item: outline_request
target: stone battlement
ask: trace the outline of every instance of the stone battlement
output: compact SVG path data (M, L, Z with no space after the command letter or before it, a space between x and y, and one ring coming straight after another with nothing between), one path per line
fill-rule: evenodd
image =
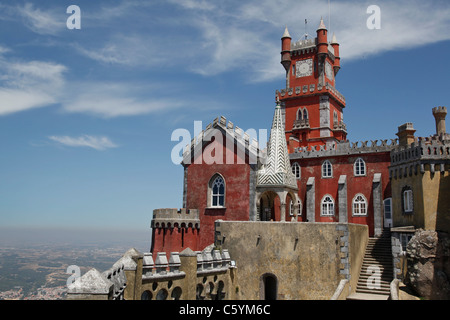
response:
M294 153L290 154L290 159L314 158L323 157L344 155L368 153L385 152L389 152L398 145L397 139L391 139L390 145L387 139L379 141L377 140L371 140L370 146L368 141L353 142L345 141L333 143L328 145L301 147L295 149Z
M447 169L450 170L450 141L444 141L435 136L431 137L421 138L416 137L414 142L408 147L400 146L391 151L391 165L389 168L390 177L396 178L398 177L421 173L425 173L425 164L433 174L436 170L442 173Z
M67 300L118 300L149 299L158 299L157 292L172 291L171 298L176 299L183 298L188 300L196 298L196 291L201 299L211 299L217 296L223 297L223 281L228 278L228 270L232 267L229 253L227 249L218 250L208 247L201 251L194 252L188 248L181 252L172 252L168 254L164 252L158 252L154 261L152 253L141 253L132 248L109 269L101 273L95 269L90 270L68 287ZM198 292L198 288L204 279L209 279L209 292ZM192 276L197 280L192 283L186 280L188 278L192 280ZM211 286L217 281L217 285L213 291Z
M179 209L173 208L163 208L159 209L155 209L153 212L153 218L151 222L151 228L163 228L182 227L186 228L190 227L200 229L200 224L199 213L198 209L189 209L183 208Z
M432 110L433 115L435 114L442 113L447 114L447 108L443 106L438 106L440 107L434 107Z
M345 108L345 98L335 87L331 85L327 82L324 86L314 84L299 86L294 88L290 88L278 90L276 90L276 95L281 98L288 97L294 97L303 95L308 94L316 94L331 93Z

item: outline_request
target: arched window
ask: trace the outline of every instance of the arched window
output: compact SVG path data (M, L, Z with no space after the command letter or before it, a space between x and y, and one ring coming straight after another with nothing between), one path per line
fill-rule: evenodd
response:
M171 298L174 300L180 300L180 298L182 294L182 289L179 287L175 287L172 292L171 294Z
M334 123L338 123L338 115L336 111L334 111L333 114L333 119Z
M297 111L297 120L302 120L303 118L303 112L301 108L300 107Z
M321 204L321 215L326 216L333 216L334 214L334 201L332 197L328 195L327 195L323 197Z
M209 207L224 207L225 205L225 183L224 179L221 175L217 174L215 174L211 179L209 185L208 191L209 195L208 204Z
M361 194L358 194L354 197L353 202L353 215L356 216L363 216L367 215L367 201L365 197Z
M354 175L357 176L365 176L366 174L366 165L363 159L361 158L359 158L355 161L354 166Z
M308 112L306 108L303 110L303 119L306 120L308 119Z
M300 166L297 162L294 162L293 166L292 164L292 173L295 175L296 179L300 179L301 177L301 173Z
M323 162L322 167L322 178L327 178L332 177L332 166L330 162L330 161L327 160Z

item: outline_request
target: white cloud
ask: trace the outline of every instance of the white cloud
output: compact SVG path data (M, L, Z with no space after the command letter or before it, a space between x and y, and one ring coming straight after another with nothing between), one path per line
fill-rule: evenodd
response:
M23 7L19 6L15 7L17 14L22 17L27 27L34 32L41 34L54 35L62 31L66 28L66 19L65 12L60 13L54 10L50 10L44 11L38 8L35 8L33 4L27 2Z
M103 136L96 136L84 135L79 137L61 136L53 136L47 137L51 140L57 142L62 145L72 147L86 147L91 148L102 151L107 149L119 147L108 138L109 137Z
M2 75L0 79L0 116L27 110L46 106L57 103L64 87L65 83L63 75L68 68L60 64L50 62L34 61L16 61L0 56L0 72ZM4 49L3 52L7 52L10 50Z
M83 113L106 118L110 118L124 116L133 116L161 112L166 112L186 106L186 101L182 101L174 98L161 98L157 90L168 91L163 85L153 87L140 85L132 83L128 83L110 82L111 83L89 82L91 83L73 84L71 86L72 95L61 102L63 111L71 113Z

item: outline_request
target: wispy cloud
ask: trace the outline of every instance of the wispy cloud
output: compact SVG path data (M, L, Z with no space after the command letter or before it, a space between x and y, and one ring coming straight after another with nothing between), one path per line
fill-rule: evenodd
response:
M81 113L104 118L111 118L123 116L132 116L162 112L167 112L187 106L187 102L174 98L162 98L158 93L157 89L129 82L98 82L90 83L72 84L71 88L73 93L73 98L64 99L61 103L63 112L74 113ZM163 87L162 91L168 91L162 84L158 88Z
M0 72L2 75L0 78L0 116L35 108L43 107L57 103L65 82L63 74L67 71L66 67L58 63L38 61L22 61L6 58L1 54L12 51L3 47L0 51Z
M117 148L119 146L114 143L106 136L96 136L84 135L79 137L61 136L48 136L49 139L58 143L65 146L72 147L83 147L92 148L96 150L103 151L107 149L113 148Z
M42 10L36 7L30 3L26 3L22 6L16 6L15 9L17 15L21 17L28 28L34 32L41 34L48 35L54 35L64 30L65 26L65 21L63 13L59 12L55 10Z

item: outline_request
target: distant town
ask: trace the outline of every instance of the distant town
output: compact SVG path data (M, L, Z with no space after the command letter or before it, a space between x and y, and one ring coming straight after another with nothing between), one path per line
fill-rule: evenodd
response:
M67 287L66 283L69 277L75 275L68 270L68 266L79 266L80 276L92 268L102 271L106 270L130 248L123 244L106 241L102 241L79 244L55 242L14 245L0 241L0 300L60 300L65 299Z

